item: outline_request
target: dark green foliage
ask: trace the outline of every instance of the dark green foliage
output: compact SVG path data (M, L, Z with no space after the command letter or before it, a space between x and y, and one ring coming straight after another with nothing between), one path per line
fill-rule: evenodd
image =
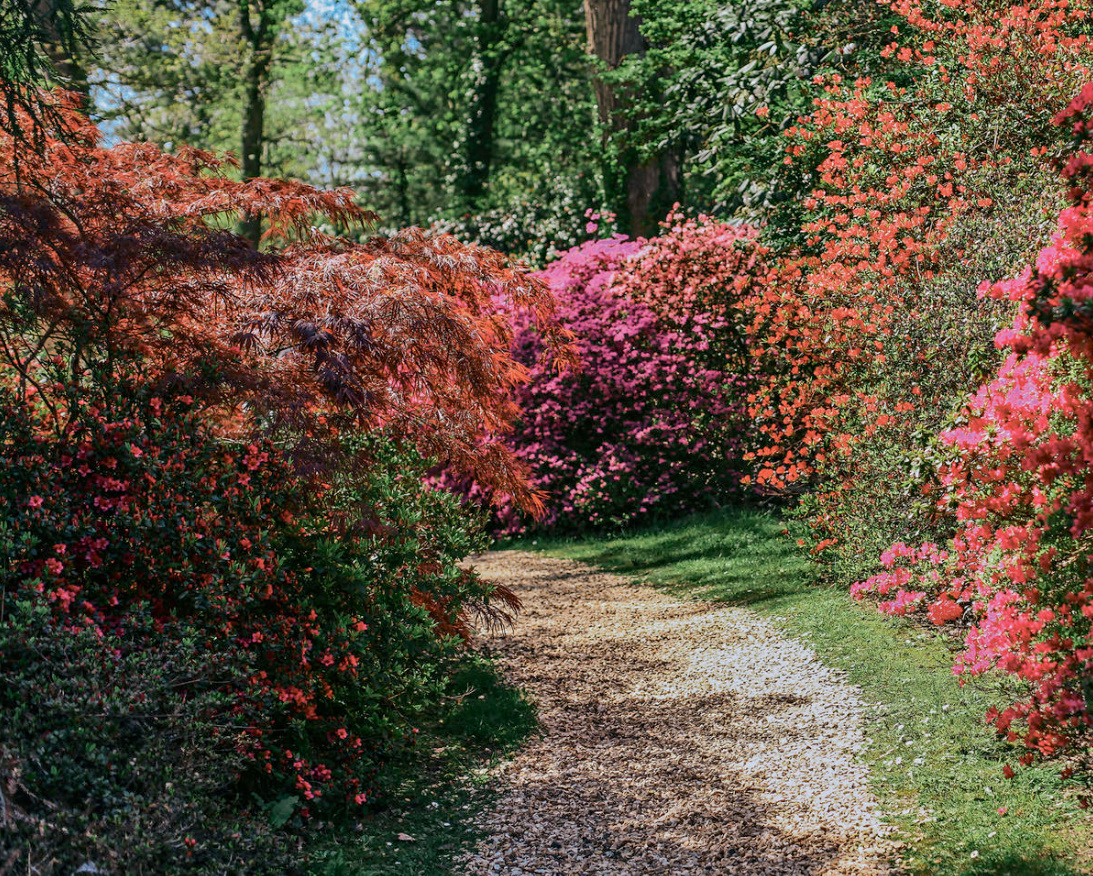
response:
M440 218L484 243L521 253L540 245L539 237L566 234L583 225L584 211L598 200L595 105L584 47L584 28L579 6L567 0L489 2L485 0L446 0L436 3L413 0L362 0L359 6L378 60L376 90L363 96L369 116L370 160L377 176L363 187L371 204L392 223L421 224ZM528 213L531 201L539 206Z
M628 59L613 77L636 97L629 111L635 120L634 145L650 153L672 150L683 160L683 204L694 208L759 217L775 203L797 195L801 184L782 175L783 131L811 108L811 78L819 72L849 69L854 63L860 73L868 70L891 17L882 5L869 0L681 0L671 3L635 0L633 7L642 19L642 32L650 45L644 56Z
M65 60L85 50L92 44L88 19L90 7L67 0L6 0L0 7L0 79L10 83L33 84L42 83L52 76L65 76Z
M289 837L275 835L256 800L241 799L233 780L248 764L236 745L238 729L221 717L231 705L231 690L250 670L244 653L207 648L202 630L182 624L165 636L149 613L132 616L124 638L61 624L44 606L26 603L9 605L0 628L0 708L5 721L0 740L0 790L5 808L5 827L0 830L0 859L13 862L17 872L71 874L81 865L94 864L98 872L131 874L292 872Z
M46 127L55 127L59 117L48 103L41 101L35 91L36 87L56 84L82 91L86 88L85 71L74 59L91 48L93 41L89 6L68 0L3 0L0 4L0 129L11 135L16 142L37 141Z
M523 692L505 683L487 654L467 654L449 680L444 700L421 719L421 742L414 758L395 764L403 781L386 799L385 804L355 830L339 830L326 841L318 843L309 856L308 870L318 876L438 876L452 872L457 855L470 849L479 836L472 818L495 797L495 790L486 787L483 769L508 754L537 731L536 708ZM399 840L399 835L413 837L413 841Z
M504 683L491 663L480 658L469 662L449 681L453 702L444 720L444 733L457 740L502 751L511 750L536 730L537 724L535 709L525 693Z

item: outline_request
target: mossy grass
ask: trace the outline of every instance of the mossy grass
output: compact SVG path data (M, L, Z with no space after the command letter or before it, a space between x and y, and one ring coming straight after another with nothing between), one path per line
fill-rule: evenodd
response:
M647 582L678 595L745 606L768 617L787 632L807 640L826 664L845 671L867 704L866 729L870 742L863 754L870 767L875 791L904 845L903 865L910 873L937 876L1068 876L1093 872L1093 823L1053 764L1018 770L1013 780L1003 778L1003 765L1016 762L1016 750L996 738L983 719L989 705L1008 702L1014 691L1007 678L982 678L960 687L952 673L954 641L937 632L879 614L872 606L855 603L843 589L823 583L777 517L753 509L710 513L618 537L559 540L536 539L506 545L576 559Z
M523 692L505 683L492 661L477 654L469 654L448 685L450 694L444 707L422 718L416 751L393 767L399 771L402 785L385 799L381 808L361 820L358 826L338 830L312 849L310 871L317 876L443 876L452 872L454 859L478 838L472 817L493 798L486 782L490 766L536 732L538 726L535 705Z

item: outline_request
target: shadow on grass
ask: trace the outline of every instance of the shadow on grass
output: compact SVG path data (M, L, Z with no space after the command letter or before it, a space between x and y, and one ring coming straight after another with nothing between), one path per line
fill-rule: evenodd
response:
M319 876L438 876L452 872L452 861L478 839L472 819L493 797L481 782L484 768L518 747L538 730L536 707L522 691L507 684L490 661L470 653L448 681L444 706L420 719L417 745L401 762L390 766L397 775L395 787L361 823L358 830L340 830L311 850L304 872Z
M1086 876L1089 871L1085 869L1078 869L1065 862L1046 856L1036 851L1022 852L1000 852L985 850L979 855L968 859L965 865L955 864L945 871L964 876Z
M537 730L538 724L535 707L522 690L512 687L503 681L492 666L482 661L475 661L454 676L450 685L454 702L444 719L445 735L454 740L460 740L487 750L503 752L513 750Z
M785 525L764 512L748 509L729 509L691 517L682 523L605 538L517 541L498 548L535 549L570 557L624 574L650 578L656 583L697 598L746 606L774 603L814 590L819 584L812 566L796 549L791 540L783 536Z

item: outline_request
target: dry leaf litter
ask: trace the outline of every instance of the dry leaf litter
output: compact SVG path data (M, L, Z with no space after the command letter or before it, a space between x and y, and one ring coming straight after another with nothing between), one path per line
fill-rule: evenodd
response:
M571 561L518 552L496 552L472 559L483 575L514 587L525 604L514 634L483 637L483 647L497 656L508 680L528 690L538 702L543 734L496 771L502 795L477 821L484 838L460 864L467 874L486 876L661 874L835 875L896 873L887 863L895 851L867 785L867 770L855 754L864 743L859 692L800 642L786 638L769 623L744 609L683 601Z

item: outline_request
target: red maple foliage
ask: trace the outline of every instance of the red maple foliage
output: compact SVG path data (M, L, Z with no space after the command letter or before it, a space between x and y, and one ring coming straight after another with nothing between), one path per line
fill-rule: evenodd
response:
M510 450L492 437L507 430L517 415L511 391L526 375L509 354L511 329L491 303L501 296L516 310L530 311L563 361L569 356L565 335L553 318L553 302L545 287L493 251L413 231L355 242L334 232L369 225L375 216L357 206L350 190L325 191L286 180L233 180L231 161L192 149L170 155L147 143L103 147L100 134L63 94L54 100L65 130L44 137L41 150L31 152L0 131L0 362L14 374L23 397L33 394L52 412L58 430L71 418L62 388L90 377L107 384L124 370L138 368L148 382L182 382L214 411L224 430L284 428L300 444L345 429L382 428L413 441L425 454L450 462L532 509L540 504ZM258 253L229 229L233 218L244 214L265 216L267 248Z
M38 150L0 130L0 402L4 421L3 552L0 672L6 697L37 687L26 670L31 640L64 645L78 638L96 666L198 643L185 679L170 691L206 699L225 767L218 782L300 798L303 815L322 806L360 808L383 783L379 772L390 750L414 738L408 715L437 696L439 668L474 612L495 620L515 607L514 598L455 565L480 544L455 501L423 488L426 458L457 466L533 511L541 506L521 464L500 438L518 415L512 392L527 376L511 354L510 312L529 312L561 364L572 356L546 286L492 251L411 230L391 237L366 236L372 218L347 190L325 191L286 180L234 180L230 161L189 149L173 155L146 144L107 145L66 95L51 97L63 128L43 134ZM35 801L79 798L91 775L75 751L75 793L36 771L23 822L37 836L39 816L67 836L61 815L83 818L82 809L42 816ZM260 252L230 230L239 214L262 215L269 226ZM56 715L57 705L35 703L21 724ZM128 697L112 677L103 696ZM108 800L87 809L110 813Z

